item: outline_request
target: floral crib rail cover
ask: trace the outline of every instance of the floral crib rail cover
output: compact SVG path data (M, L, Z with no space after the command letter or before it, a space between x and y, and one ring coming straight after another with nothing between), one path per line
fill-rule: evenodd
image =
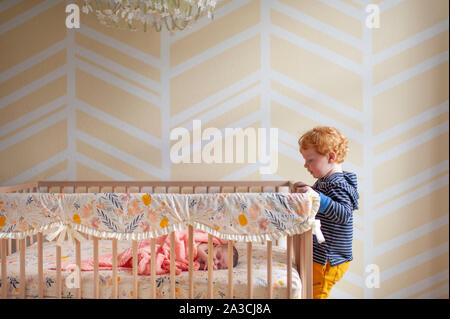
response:
M209 194L113 193L0 193L0 238L10 238L19 239L42 232L46 235L48 240L55 240L60 244L66 240L87 240L83 235L92 235L102 239L137 240L153 238L183 229L190 225L222 239L244 242L263 242L267 240L274 240L282 236L300 234L311 229L319 241L323 241L319 220L314 220L320 204L320 196L312 190L306 193L219 193Z

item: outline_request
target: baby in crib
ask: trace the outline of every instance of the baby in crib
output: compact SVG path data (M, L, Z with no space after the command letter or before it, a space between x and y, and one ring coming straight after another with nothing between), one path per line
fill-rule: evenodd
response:
M224 244L213 247L213 264L214 270L223 269L228 269L230 263L228 259L228 244ZM207 270L208 264L208 243L200 243L197 248L197 259L200 264L200 270ZM233 268L237 265L238 261L238 252L235 246L233 246L233 255L232 266Z

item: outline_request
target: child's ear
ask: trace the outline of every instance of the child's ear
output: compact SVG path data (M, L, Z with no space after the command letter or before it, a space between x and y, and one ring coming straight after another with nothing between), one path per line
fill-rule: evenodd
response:
M329 160L328 161L329 163L334 162L335 162L336 158L336 154L334 152L330 152L328 156Z

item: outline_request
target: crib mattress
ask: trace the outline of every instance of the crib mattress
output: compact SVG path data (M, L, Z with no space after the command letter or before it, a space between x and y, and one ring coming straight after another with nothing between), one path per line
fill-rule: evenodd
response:
M252 244L253 297L263 299L268 297L267 284L267 264L266 260L267 250L266 245ZM286 252L283 248L273 247L272 257L272 294L275 299L287 298L287 275ZM55 242L45 242L43 246L44 264L44 298L56 298L56 270L51 270L56 264L56 255ZM239 253L239 263L233 270L234 298L241 299L247 298L247 251L245 243L235 243ZM38 298L38 258L37 243L26 248L26 298ZM20 262L18 252L7 257L7 289L9 298L19 297L20 277ZM117 269L119 284L118 292L120 298L128 299L133 297L133 275L131 269L121 270ZM213 277L213 291L215 299L228 298L228 270L215 270ZM194 299L207 299L208 271L195 271L194 278ZM100 298L104 299L113 298L112 270L99 270ZM81 284L82 298L94 298L94 271L81 271ZM189 272L184 272L176 276L176 298L189 298ZM157 298L164 299L170 296L170 275L157 275L156 284ZM150 276L138 276L138 299L150 298L152 285ZM298 272L292 266L292 280L291 297L296 298L301 298L301 281ZM62 247L61 256L62 262L75 261L75 250L71 243L65 243ZM71 273L67 271L62 271L62 298L76 298L76 289L67 287L65 283L66 279ZM99 254L112 253L112 240L99 240ZM81 244L81 258L85 259L93 256L93 244ZM132 242L126 241L118 241L118 253L130 247Z

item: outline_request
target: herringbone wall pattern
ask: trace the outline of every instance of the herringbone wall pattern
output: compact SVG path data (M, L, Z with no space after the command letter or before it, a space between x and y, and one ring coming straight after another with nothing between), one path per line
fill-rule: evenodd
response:
M119 31L103 27L93 15L81 15L81 29L70 30L65 27L65 0L1 0L0 5L0 184L5 185L34 180L237 180L280 179L312 183L297 149L297 139L305 131L319 124L336 126L350 139L350 152L343 168L357 173L361 197L359 210L355 212L354 258L349 271L332 291L331 298L449 298L448 249L449 244L448 147L449 116L448 65L449 0L226 0L218 2L214 20L202 19L191 29L175 34ZM279 128L278 169L275 175L260 175L257 165L248 163L224 164L189 163L173 164L170 160L170 131L178 126L192 129L194 119L201 119L203 128ZM376 3L380 10L380 28L366 27L366 5ZM380 288L366 286L367 266L376 264L380 270ZM190 152L201 152L201 145L190 144Z

